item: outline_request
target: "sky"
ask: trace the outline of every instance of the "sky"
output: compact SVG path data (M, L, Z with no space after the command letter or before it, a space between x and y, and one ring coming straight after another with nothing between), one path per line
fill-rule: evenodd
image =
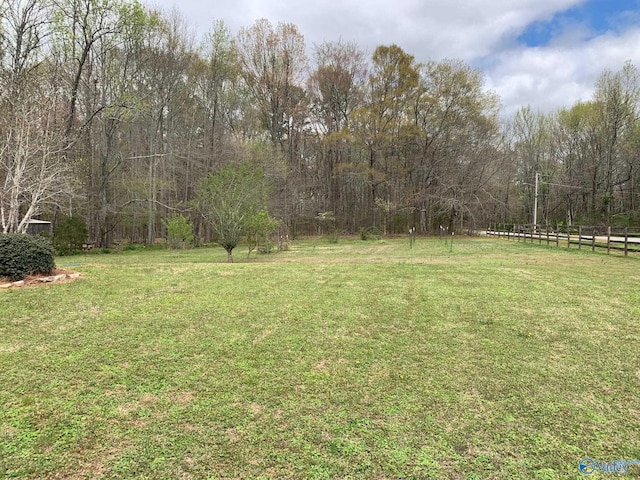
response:
M640 0L306 0L143 0L146 4L169 11L175 8L189 25L199 41L216 20L223 20L234 34L242 27L250 27L258 18L267 18L275 25L279 22L294 23L304 36L308 48L326 41L355 41L369 56L378 45L397 44L419 62L459 59L484 73L486 88L497 93L501 99L504 117L508 118L524 106L547 113L591 99L596 81L605 70L619 71L628 60L640 69Z

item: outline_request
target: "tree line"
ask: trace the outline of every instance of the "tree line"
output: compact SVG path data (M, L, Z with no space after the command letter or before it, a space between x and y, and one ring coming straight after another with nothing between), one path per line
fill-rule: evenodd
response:
M640 131L637 117L640 84L636 67L629 63L616 72L605 71L598 80L593 99L547 115L524 107L508 120L501 119L500 98L486 89L482 73L459 60L419 61L396 45L381 45L369 56L354 42L330 41L309 47L296 25L259 20L233 34L223 21L216 21L202 39L196 39L178 12L164 12L130 0L5 0L0 8L0 231L24 231L30 218L57 220L71 216L84 218L92 241L105 248L119 240L149 244L163 234L167 219L179 214L190 220L198 238L209 239L219 236L211 212L220 212L207 203L215 177L244 171L251 182L235 182L261 194L252 197L253 211L281 220L292 236L315 233L324 228L347 233L373 227L383 233L404 232L414 226L424 234L440 229L480 228L491 221L519 222L532 220L535 173L539 174L538 205L540 222L637 223Z

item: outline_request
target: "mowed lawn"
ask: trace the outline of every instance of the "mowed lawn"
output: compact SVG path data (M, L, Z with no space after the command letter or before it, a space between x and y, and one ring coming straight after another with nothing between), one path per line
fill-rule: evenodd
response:
M640 257L624 257L483 238L456 238L452 250L438 239L419 239L411 250L407 239L374 241L342 240L335 245L321 239L294 242L289 252L249 258L238 248L235 264L227 264L222 248L181 251L146 251L58 258L58 266L81 272L84 277L71 283L0 291L0 478L139 478L158 479L251 478L366 479L581 478L578 465L585 456L601 461L640 459ZM640 465L629 467L626 477L640 477ZM595 473L595 479L614 475Z

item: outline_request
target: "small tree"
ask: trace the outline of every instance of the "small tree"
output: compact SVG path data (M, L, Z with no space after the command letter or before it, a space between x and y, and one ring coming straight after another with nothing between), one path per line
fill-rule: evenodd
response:
M317 221L318 219L319 228L318 232L320 233L324 232L328 233L328 239L330 243L337 243L339 238L339 237L334 214L332 211L327 211L325 212L320 212L316 217Z
M83 218L76 216L71 216L63 219L54 230L54 246L60 255L67 255L81 249L87 238L88 234L88 230Z
M262 246L266 254L269 253L271 249L269 237L277 228L279 224L277 220L270 216L266 209L263 209L249 216L247 228L247 238L249 245L249 250L248 254L250 255L251 251Z
M227 252L229 262L233 262L232 251L248 231L253 213L261 210L266 200L266 190L264 177L261 169L256 168L248 163L227 166L208 176L199 183L197 194L199 208L205 220L210 224L218 242Z
M170 248L177 249L183 249L193 244L194 238L193 227L183 215L174 215L163 222L167 230L167 243Z

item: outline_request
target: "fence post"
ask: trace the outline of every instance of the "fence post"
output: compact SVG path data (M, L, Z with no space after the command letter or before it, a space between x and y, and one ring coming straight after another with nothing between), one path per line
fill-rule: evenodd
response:
M582 226L579 226L578 229L578 237L579 235L578 242L578 246L579 250L581 250L582 242Z
M624 243L624 255L627 256L628 254L628 227L625 227L624 230L624 238L625 236Z
M556 243L556 247L560 246L559 245L559 236L560 232L559 227L560 226L556 225L555 233Z
M607 254L610 254L611 234L611 226L608 226L607 233Z
M534 229L537 233L539 242L539 246L540 244L541 246L542 238L541 232L539 228L537 228L537 224L535 227L534 225Z
M571 226L567 225L567 247L569 250L570 246L570 237L571 233L570 231L570 227Z
M595 250L595 243L596 231L596 227L594 226L592 230L592 243L591 248L592 246L592 252L596 251Z
M546 245L549 246L550 239L549 238L549 226L547 223L546 228Z
M534 244L534 239L535 225L532 225L531 228L530 239L530 243Z

